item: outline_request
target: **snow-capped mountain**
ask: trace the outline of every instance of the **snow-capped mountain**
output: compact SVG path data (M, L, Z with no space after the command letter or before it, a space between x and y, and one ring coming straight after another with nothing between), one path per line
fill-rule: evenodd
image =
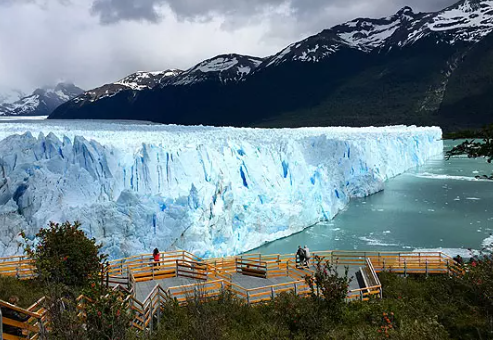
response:
M265 66L277 65L287 61L318 62L344 48L357 50L367 53L377 50L386 50L394 47L399 48L416 43L421 39L435 34L437 39L452 44L459 42L477 42L493 31L493 0L462 0L456 4L436 13L414 13L412 8L406 6L392 16L378 19L360 18L333 27L311 37L290 45L277 54L267 59Z
M229 54L227 55L220 55L202 62L188 70L180 74L168 84L173 85L189 85L206 81L218 81L224 84L237 82L245 78L261 64L263 60L262 58L233 54Z
M151 72L139 71L128 76L113 83L103 85L103 86L85 92L73 100L76 103L81 104L85 102L93 102L105 98L111 97L123 91L140 91L153 88L175 77L184 71L176 69L170 69L170 70Z
M415 14L410 7L405 7L392 16L378 19L362 18L356 19L323 31L318 34L298 42L290 45L280 52L266 60L265 66L278 65L287 61L318 62L344 48L358 50L364 52L370 52L375 49L380 47L401 28L406 27L415 20L419 20L425 16L424 14Z
M493 0L464 0L437 13L427 15L419 22L414 25L403 45L411 44L421 39L434 33L439 33L442 37L446 38L446 42L453 44L459 41L472 42L477 42L493 31Z
M49 118L85 118L138 119L180 124L287 126L349 125L356 126L378 124L440 124L444 127L472 127L484 124L490 111L488 98L493 95L493 77L489 55L493 55L493 0L462 0L454 5L433 13L416 13L409 7L404 7L395 14L381 18L358 18L322 31L317 34L290 45L275 55L265 58L258 58L233 54L221 55L202 62L183 72L175 71L161 79L158 86L143 86L149 91L140 91L139 81L120 81L88 92L58 108ZM457 112L458 99L462 108L474 113L473 118L464 118L466 113ZM109 96L110 100L98 101Z
M33 116L41 116L50 114L60 105L74 98L83 92L83 90L72 84L66 83L60 83L53 87L45 87L37 89L29 96L22 95L22 92L13 91L19 95L19 97L12 96L0 103L0 115L5 115L12 116L16 115Z

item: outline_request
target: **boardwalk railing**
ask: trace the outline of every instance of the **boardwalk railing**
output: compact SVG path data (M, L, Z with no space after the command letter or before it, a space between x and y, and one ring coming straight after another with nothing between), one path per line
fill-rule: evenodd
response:
M0 258L0 276L8 276L15 277L19 279L31 279L34 275L34 267L31 260L24 256L14 256L8 257Z
M282 292L292 292L301 296L310 294L310 289L305 280L306 275L314 276L311 268L298 268L294 254L283 255L279 254L270 255L252 254L216 259L204 260L186 251L174 251L160 253L160 261L153 261L152 254L147 254L111 261L101 271L102 282L122 291L126 296L126 300L135 315L132 325L139 330L152 330L155 320L159 320L162 310L163 304L173 298L181 305L194 298L217 298L223 289L228 289L237 296L250 304L261 303L272 299ZM334 265L341 266L358 266L364 282L364 288L349 291L347 301L358 300L366 301L373 297L382 297L382 287L377 272L390 271L403 274L434 274L463 275L463 269L450 257L440 252L367 252L345 251L323 251L312 253L312 258L316 255ZM30 317L26 322L19 322L3 316L0 324L18 327L24 331L21 337L3 333L4 339L41 339L45 336L48 322L43 298L27 309L17 307L0 300L0 306ZM34 269L32 261L23 256L0 258L0 275L16 277L20 279L29 279L34 277ZM143 302L136 299L134 294L136 284L145 281L170 278L178 276L194 279L202 282L163 289L160 285L156 285ZM235 272L264 278L289 277L294 281L247 289L233 282ZM84 318L84 305L91 302L81 295L78 300L79 315Z
M9 318L8 315L3 315L0 311L0 334L1 336L3 331L3 339L8 340L39 339L47 339L47 335L46 326L47 322L46 315L46 311L42 306L44 301L44 297L30 307L25 309L10 304L10 303L0 300L0 306L3 310L7 310L28 318L26 321L20 321ZM8 334L5 329L5 326L11 326L21 330L22 335Z

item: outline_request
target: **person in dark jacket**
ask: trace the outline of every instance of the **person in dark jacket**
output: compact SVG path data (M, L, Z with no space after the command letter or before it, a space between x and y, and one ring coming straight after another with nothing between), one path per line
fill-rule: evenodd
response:
M22 322L26 322L30 317L28 316L24 316L20 313L12 309L2 306L1 307L2 318L7 318L15 321ZM19 336L23 336L22 329L3 323L3 333L10 335ZM16 306L18 304L19 298L16 296L11 296L8 301L12 305Z
M305 262L305 253L303 249L299 244L296 254L296 255L298 259L297 263L297 267L300 266L304 266Z

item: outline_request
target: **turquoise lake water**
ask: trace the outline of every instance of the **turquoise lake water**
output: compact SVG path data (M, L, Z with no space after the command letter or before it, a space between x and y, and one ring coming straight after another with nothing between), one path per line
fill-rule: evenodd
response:
M312 251L321 250L369 250L390 251L394 250L409 251L420 249L433 250L441 250L453 256L459 253L464 256L469 255L467 248L480 249L493 242L493 181L477 181L475 176L493 172L493 164L489 164L483 159L469 159L465 157L457 157L446 160L443 154L429 161L422 167L410 170L406 173L386 182L384 191L365 198L352 200L346 210L342 212L330 222L317 225L292 236L264 245L250 252L268 254L294 252L298 245L308 245ZM458 142L445 141L445 152Z

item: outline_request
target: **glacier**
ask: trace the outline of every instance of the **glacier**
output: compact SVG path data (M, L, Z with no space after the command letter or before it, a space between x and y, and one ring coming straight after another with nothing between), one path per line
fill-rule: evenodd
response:
M288 236L320 222L331 220L345 208L351 198L367 196L383 190L385 181L423 163L443 150L442 133L439 127L406 126L355 128L340 127L283 129L222 128L197 126L190 127L119 121L45 121L0 122L0 257L21 253L19 232L23 229L30 238L50 221L80 221L85 232L104 244L103 250L113 258L149 252L156 247L161 250L184 249L205 257L233 255L255 248L267 242Z

